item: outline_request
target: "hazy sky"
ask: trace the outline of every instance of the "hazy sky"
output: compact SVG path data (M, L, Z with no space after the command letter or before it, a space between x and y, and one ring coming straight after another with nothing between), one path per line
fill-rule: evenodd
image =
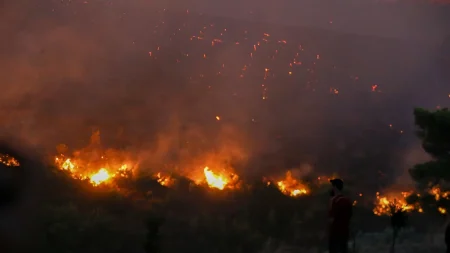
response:
M428 41L441 41L445 34L450 34L450 17L449 4L413 3L399 3L395 4L391 1L382 3L366 0L361 1L357 0L334 1L328 0L229 0L225 1L211 0L170 0L165 3L172 8L184 8L213 15L259 20L287 24L318 27L353 33L417 39Z

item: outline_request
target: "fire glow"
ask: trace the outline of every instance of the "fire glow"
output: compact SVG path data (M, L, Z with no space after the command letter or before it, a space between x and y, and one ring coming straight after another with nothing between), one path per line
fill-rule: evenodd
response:
M391 215L391 206L393 206L397 209L402 209L408 212L415 211L421 213L423 212L423 208L418 204L411 204L407 203L406 198L414 193L411 191L403 191L401 192L392 192L382 195L378 192L376 194L376 199L375 206L373 210L374 214L379 216L384 215ZM450 195L450 192L446 191L442 191L437 185L428 191L428 194L434 196L435 200L438 201L441 199L448 199ZM447 209L439 206L437 209L438 212L443 215L447 213ZM420 197L420 195L417 196Z
M0 163L1 163L9 167L16 167L20 166L19 161L13 157L9 155L5 154L0 154Z
M74 179L87 180L95 187L111 183L115 178L122 177L127 177L137 167L135 162L129 158L131 155L123 151L111 149L104 150L101 148L99 132L95 132L91 137L91 142L89 146L83 149L74 152L72 156L61 154L54 157L54 163L60 170L67 171ZM195 176L190 175L186 171L180 175L190 179L198 185L204 185L211 189L222 190L228 189L230 190L239 189L240 181L239 176L233 172L232 168L221 169L220 163L216 164L215 159L211 159L210 164L215 164L216 166L207 166L197 170ZM411 204L407 203L406 198L411 195L414 191L392 191L384 194L376 193L375 201L373 211L375 215L379 216L392 214L392 207L404 210L408 212L415 211L420 213L424 211L419 204ZM291 197L297 197L311 193L308 186L293 176L292 171L287 171L284 178L273 181L276 187L284 194ZM166 187L171 187L175 181L170 175L159 172L153 176L158 183ZM429 189L428 194L433 195L436 202L450 197L450 192L441 190L438 186ZM14 158L8 155L0 155L0 162L8 166L19 166L19 162ZM328 182L332 177L321 176L317 178L318 186ZM436 209L440 214L447 214L447 209L439 205ZM362 198L362 193L358 195ZM267 184L271 184L270 180Z
M124 151L112 149L108 149L104 150L101 145L99 131L95 131L91 137L90 144L86 147L73 153L72 156L61 154L55 157L54 160L55 165L61 170L69 172L72 177L76 179L87 180L94 186L111 182L113 178L126 176L128 171L130 173L134 163L127 159L130 155ZM67 148L65 145L61 145L61 152L67 153Z
M224 171L221 173L214 171L207 166L203 170L203 175L204 179L203 181L207 184L209 188L212 188L220 190L229 189L233 189L238 188L239 178L239 176L233 173L231 173ZM196 180L198 182L203 180Z
M302 195L307 194L309 191L306 186L293 177L291 171L287 171L285 178L282 180L276 182L277 186L281 192L287 195L294 197Z
M97 186L101 184L109 182L113 177L121 176L128 170L128 166L125 164L123 164L116 166L101 167L98 169L90 169L92 168L82 166L83 163L81 162L74 161L69 158L65 159L65 158L61 156L55 158L55 163L59 169L67 171L71 174L73 178L84 180L89 180L92 185Z

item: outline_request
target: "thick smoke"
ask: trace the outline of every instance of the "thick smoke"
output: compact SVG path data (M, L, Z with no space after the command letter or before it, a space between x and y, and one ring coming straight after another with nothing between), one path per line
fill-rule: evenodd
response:
M333 150L359 157L367 157L372 149L358 152L358 145L371 145L371 134L369 129L388 125L393 122L403 130L412 125L411 114L413 105L434 104L430 89L425 83L431 80L434 55L434 41L439 40L441 28L431 21L424 23L419 18L415 21L428 28L403 31L404 24L419 14L412 11L402 19L402 11L392 11L393 25L382 32L376 22L385 18L365 20L366 26L348 28L349 20L342 19L350 12L367 11L371 6L352 3L340 6L328 6L329 2L313 3L307 1L298 6L300 12L323 11L321 15L306 16L293 13L288 1L278 4L276 8L267 2L247 3L243 6L229 2L216 3L161 1L33 1L3 1L0 22L1 35L8 39L0 41L1 113L3 131L19 136L52 152L58 143L66 143L70 146L81 147L88 142L91 131L101 129L103 145L125 147L138 153L145 167L155 167L176 162L186 164L209 163L217 157L224 163L239 163L233 167L246 167L248 172L299 168L299 175L308 174L317 167L345 171L346 167L353 166ZM163 8L195 12L238 18L251 11L248 20L257 21L267 20L276 23L299 24L293 17L306 17L300 24L335 30L330 41L321 36L304 36L324 52L322 57L341 64L365 77L367 83L379 84L386 95L379 101L370 95L361 95L368 87L351 87L356 91L342 92L339 102L328 95L300 95L304 89L300 87L285 89L280 85L268 87L272 95L266 104L250 85L222 81L212 92L186 79L189 69L175 70L174 63L165 60L151 61L149 55L156 45L153 27L162 16L167 15ZM216 58L218 63L232 66L241 60L245 52L231 47L225 47ZM402 39L365 38L370 44L360 44L361 36L340 35L336 32L359 33L389 37L398 33ZM158 45L176 55L186 49L188 45L172 41L166 45ZM259 28L275 31L287 39L293 35L272 25L260 24ZM183 22L174 17L166 26L168 36ZM333 84L342 82L329 76L327 80ZM404 40L423 36L430 40ZM191 66L192 69L208 68L208 66ZM374 152L386 144L379 142ZM365 133L354 133L363 126ZM229 14L238 8L242 13ZM230 99L230 94L236 94L236 99ZM364 135L367 142L358 140ZM420 17L432 17L426 13Z
M79 148L88 142L91 131L101 129L103 144L129 148L140 153L144 161L151 161L159 166L177 160L185 161L188 156L197 157L205 152L216 153L222 157L244 159L249 149L244 129L225 118L220 125L214 118L225 110L237 122L250 118L245 107L225 100L220 94L209 97L205 96L205 92L189 85L183 75L172 71L172 63L161 60L157 64L150 62L147 51L152 45L152 33L147 24L157 24L162 8L140 1L123 2L119 1L41 1L37 3L30 1L4 2L1 32L7 40L2 40L0 67L2 79L2 130L19 136L52 152L56 144L63 142ZM185 146L192 142L197 150ZM233 57L223 52L230 63ZM232 92L224 89L223 94Z

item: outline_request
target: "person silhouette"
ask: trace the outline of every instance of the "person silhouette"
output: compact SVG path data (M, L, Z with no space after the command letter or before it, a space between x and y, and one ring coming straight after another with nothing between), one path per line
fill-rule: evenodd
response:
M344 182L340 179L331 179L330 182L332 187L330 190L330 203L329 216L330 220L329 229L329 253L348 253L348 244L350 229L350 222L352 215L352 203L349 198L343 195L342 191L344 186Z

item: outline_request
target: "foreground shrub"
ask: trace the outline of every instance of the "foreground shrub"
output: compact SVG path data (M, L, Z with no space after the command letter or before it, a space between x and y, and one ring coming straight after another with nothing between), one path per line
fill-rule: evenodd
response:
M114 216L100 209L82 210L78 206L71 204L60 206L53 206L45 208L44 216L46 233L45 234L43 249L47 252L63 253L76 252L92 253L97 252L120 252L139 253L144 252L143 249L146 233L145 228L138 223L131 217L120 217Z

